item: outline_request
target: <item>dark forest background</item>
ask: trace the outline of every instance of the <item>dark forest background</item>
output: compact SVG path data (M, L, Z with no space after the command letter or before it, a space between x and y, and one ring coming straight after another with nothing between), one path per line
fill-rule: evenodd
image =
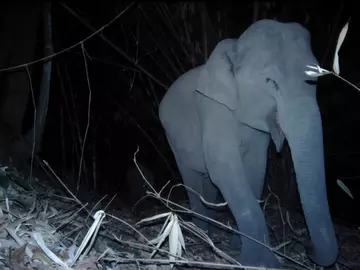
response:
M359 27L356 8L344 2L316 1L238 1L180 2L176 1L142 2L111 1L93 2L70 2L45 3L5 2L0 4L0 108L1 112L0 141L1 162L10 161L28 169L32 143L36 141L35 152L40 159L45 159L72 190L91 191L111 195L117 192L129 197L126 174L133 165L134 152L140 148L136 159L150 170L154 177L155 187L160 188L170 179L174 185L180 181L176 165L158 118L158 105L167 89L178 76L193 67L203 64L217 43L224 38L237 37L254 21L265 18L299 22L311 32L314 53L323 68L331 70L338 34L350 17L348 34L340 51L341 76L356 85L360 86L359 67ZM357 212L360 193L360 135L359 122L360 92L332 75L319 78L318 100L322 114L326 169L330 204L333 215L347 222L360 222ZM293 177L287 148L280 155L269 149L270 159L267 178L276 182L279 194L287 193ZM353 194L354 200L338 187L337 179L341 179ZM35 61L51 55L47 60ZM45 167L35 162L34 167ZM296 205L296 200L287 202ZM33 126L36 121L35 137ZM7 69L19 65L17 69ZM34 103L37 109L34 115Z

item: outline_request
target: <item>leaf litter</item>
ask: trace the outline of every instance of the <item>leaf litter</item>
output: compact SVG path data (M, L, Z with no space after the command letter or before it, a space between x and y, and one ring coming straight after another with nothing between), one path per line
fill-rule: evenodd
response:
M48 184L43 183L37 178L32 179L32 190L26 190L18 183L24 180L22 175L12 168L12 179L17 178L17 181L9 180L4 186L0 180L0 268L5 270L10 269L22 270L27 269L80 269L141 269L187 269L244 269L232 257L237 254L231 247L230 242L231 232L219 229L208 235L193 224L183 218L183 214L190 214L187 202L176 200L178 204L162 197L161 192L149 192L149 197L156 198L163 203L136 214L125 208L110 209L108 201L99 198L99 201L86 199L83 204L78 198L56 195ZM305 256L305 246L308 238L304 218L302 214L286 210L279 202L275 194L269 192L269 196L261 204L264 210L268 223L273 250L284 254L290 260L282 259L285 269L314 269L312 265ZM337 269L359 269L360 263L358 259L360 238L358 228L352 228L334 223L339 236L340 256ZM234 231L235 223L228 211L221 211L214 222L220 224L225 228ZM247 267L247 269L264 269L257 267ZM217 205L224 209L226 203ZM118 205L115 198L112 205ZM295 259L297 265L290 261ZM217 206L211 203L212 208Z

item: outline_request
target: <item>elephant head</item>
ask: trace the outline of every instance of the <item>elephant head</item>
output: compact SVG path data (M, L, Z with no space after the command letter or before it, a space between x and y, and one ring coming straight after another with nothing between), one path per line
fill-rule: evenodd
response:
M312 242L312 249L309 255L319 265L326 266L334 263L338 253L338 247L328 205L325 176L323 146L322 124L316 97L316 81L305 75L306 65L317 63L311 49L309 32L297 23L282 23L270 20L261 20L251 26L237 39L228 39L221 42L217 45L200 74L198 84L197 91L227 107L238 121L252 128L270 133L278 151L282 148L284 137L288 140L294 165L300 197L309 232Z

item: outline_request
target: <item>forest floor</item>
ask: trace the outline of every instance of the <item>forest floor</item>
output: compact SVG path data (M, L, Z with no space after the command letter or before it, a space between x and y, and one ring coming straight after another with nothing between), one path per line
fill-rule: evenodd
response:
M21 174L13 172L11 177L5 179L6 174L0 174L0 254L0 268L4 269L115 269L169 269L169 238L165 238L157 252L151 256L155 246L148 242L158 237L169 211L163 204L153 203L154 199L142 201L139 210L135 213L127 208L111 207L120 203L114 200L108 208L105 200L101 201L93 193L78 199L71 196L60 196L49 190L49 186L34 177L29 191L17 183L21 181ZM308 237L303 214L293 211L289 211L278 205L277 200L269 198L266 202L266 207L262 204L268 224L272 244L281 253L298 262L297 264L283 258L283 269L315 269L306 256L304 247L308 241ZM174 262L176 269L243 269L238 265L229 263L228 256L236 255L230 246L231 233L219 229L210 236L212 240L205 241L187 230L182 230L185 248L178 262ZM335 269L360 269L360 237L359 228L339 223L334 221L340 249L340 255ZM223 211L217 216L217 221L234 227L234 222L228 211ZM164 217L156 222L148 222L139 225L138 221L164 213ZM183 224L182 214L179 214L173 224ZM177 201L181 206L188 207L186 201ZM71 262L76 262L71 268ZM222 248L223 253L216 247Z

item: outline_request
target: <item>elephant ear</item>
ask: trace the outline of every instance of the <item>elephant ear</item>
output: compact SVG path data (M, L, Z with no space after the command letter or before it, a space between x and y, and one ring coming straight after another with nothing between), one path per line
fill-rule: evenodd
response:
M205 65L202 68L198 81L197 91L206 96L226 106L231 110L235 110L238 102L238 90L234 75L235 72L233 63L236 47L236 39L225 39L217 44Z

